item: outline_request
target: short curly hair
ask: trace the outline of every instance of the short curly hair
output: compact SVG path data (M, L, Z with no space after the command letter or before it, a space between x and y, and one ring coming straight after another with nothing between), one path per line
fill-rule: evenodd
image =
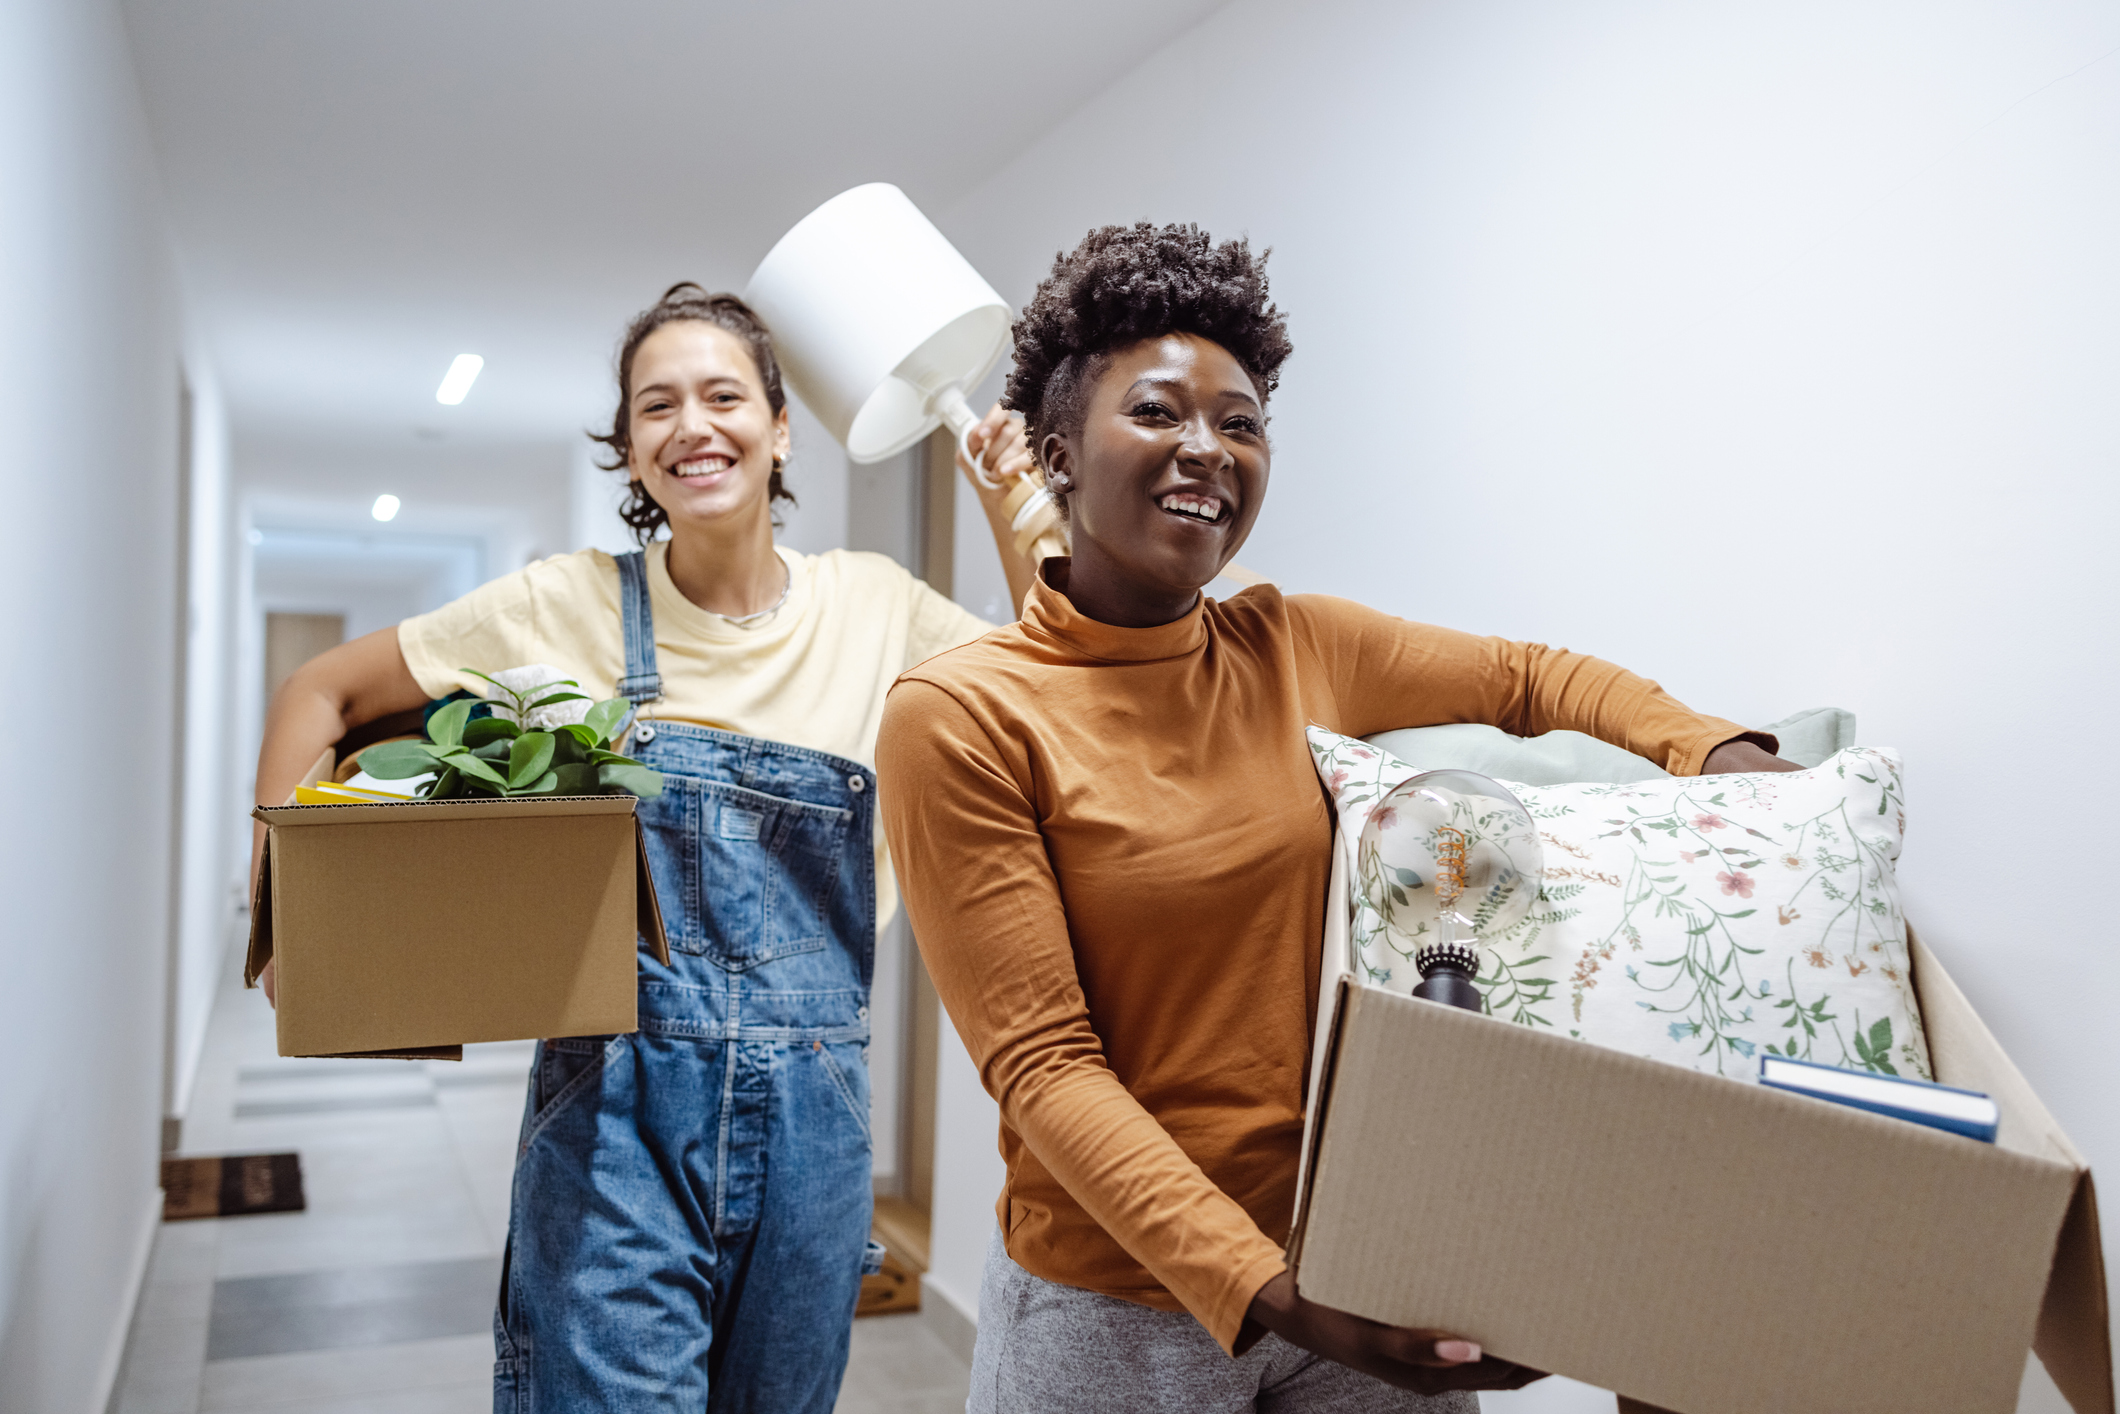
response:
M607 471L627 470L630 466L632 371L636 352L646 338L667 323L690 320L713 325L736 337L750 353L762 381L770 411L777 417L786 405L780 370L767 326L745 302L733 294L711 294L694 282L680 282L667 289L657 303L634 318L622 338L617 364L618 402L609 434L589 433L589 439L611 449L612 460L597 464ZM666 513L637 477L629 480L628 493L618 515L632 530L637 542L645 546L669 520ZM768 503L784 500L795 505L797 497L785 487L781 462L776 459L769 478Z
M1003 404L1024 414L1034 449L1050 434L1075 435L1086 418L1088 394L1113 351L1174 332L1195 334L1227 349L1250 374L1263 404L1278 385L1280 367L1292 351L1285 318L1269 300L1265 265L1269 250L1254 256L1243 237L1217 244L1194 224L1158 226L1144 222L1094 228L1072 252L1062 253L1013 327L1015 363L1006 383Z

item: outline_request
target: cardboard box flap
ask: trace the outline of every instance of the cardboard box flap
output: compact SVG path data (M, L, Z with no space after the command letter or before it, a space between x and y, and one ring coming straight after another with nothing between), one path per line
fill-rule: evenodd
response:
M2059 1239L2033 1349L2076 1414L2115 1414L2115 1393L2107 1289L2093 1179L2088 1170L2082 1174Z
M2108 1303L2094 1184L2086 1163L1935 956L1908 927L1913 980L1938 1081L1989 1093L2002 1111L1998 1143L2015 1151L2071 1165L2081 1175L2057 1240L2033 1349L2076 1414L2116 1414Z
M1294 1215L1285 1259L1292 1270L1299 1266L1305 1232L1308 1200L1307 1181L1316 1168L1325 1119L1324 1111L1332 1093L1332 1069L1340 1050L1339 1025L1348 1008L1348 1003L1357 986L1352 977L1343 973L1333 985L1329 1017L1321 1029L1322 1048L1312 1081L1299 1164Z
M1313 1041L1305 1079L1305 1129L1299 1157L1295 1202L1295 1224L1290 1231L1299 1235L1304 1190L1313 1157L1312 1150L1317 1128L1317 1100L1324 1091L1324 1074L1330 1057L1333 1026L1339 1011L1338 991L1341 980L1350 978L1349 867L1336 826L1332 846L1333 857L1326 897L1317 1010L1313 1023Z
M319 805L289 805L255 808L252 816L273 828L319 824L341 825L353 822L403 818L404 812L418 811L423 819L447 819L471 816L490 818L556 817L631 813L637 809L637 798L620 793L583 796L534 796L465 798L436 801L388 801Z
M636 815L637 884L636 889L637 924L640 936L648 942L658 962L667 968L671 961L662 917L643 830Z
M1938 1082L1988 1093L2002 1111L1998 1144L2017 1152L2042 1157L2083 1169L2086 1163L1934 955L1909 925L1908 930L1915 993Z
M247 948L244 981L246 988L256 988L259 977L273 953L271 876L273 863L271 830L267 828L251 900L251 925Z
M266 825L261 842L257 877L254 881L251 905L252 929L247 948L244 980L246 988L255 988L266 962L271 958L273 945L269 913L270 845L271 834L269 822L254 809L253 818ZM335 774L336 747L324 750L307 771L298 777L298 784L334 779ZM297 796L291 792L282 805L292 807Z

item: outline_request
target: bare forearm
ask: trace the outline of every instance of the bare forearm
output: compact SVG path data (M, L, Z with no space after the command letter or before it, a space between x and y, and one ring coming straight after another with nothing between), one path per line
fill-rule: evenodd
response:
M1001 514L999 500L982 498L982 507L988 519L1007 581L1011 602L1019 618L1036 570L1025 557L1017 553L1013 546L1013 531L1007 517Z
M351 729L391 713L421 706L428 698L411 673L398 646L395 628L375 632L325 653L291 674L275 696L268 710L256 777L255 804L272 806L283 802L321 755ZM254 827L253 882L264 829Z
M1003 505L1020 478L1035 471L1036 466L1024 434L1021 416L1005 412L997 402L970 437L970 444L981 465L976 470L960 450L956 464L977 495L995 541L1015 610L1019 617L1037 568L1014 550L1014 529Z

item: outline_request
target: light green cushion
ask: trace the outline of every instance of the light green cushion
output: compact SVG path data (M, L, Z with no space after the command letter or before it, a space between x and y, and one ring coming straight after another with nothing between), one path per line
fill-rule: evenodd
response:
M1838 752L1852 748L1856 743L1856 719L1853 713L1844 709L1827 707L1801 712L1759 730L1777 735L1780 741L1779 756L1808 768L1820 765Z
M1653 762L1586 734L1559 730L1533 738L1521 738L1483 724L1449 724L1382 732L1366 740L1422 770L1453 768L1538 786L1591 782L1628 783L1668 779L1668 774ZM1759 730L1779 737L1781 757L1811 768L1855 744L1855 716L1844 709L1827 707L1801 712Z

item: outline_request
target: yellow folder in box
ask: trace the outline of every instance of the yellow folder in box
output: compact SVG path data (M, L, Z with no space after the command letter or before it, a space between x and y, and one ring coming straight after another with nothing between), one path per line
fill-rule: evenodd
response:
M416 799L410 795L342 784L319 779L311 785L297 786L295 793L295 804L353 804Z

